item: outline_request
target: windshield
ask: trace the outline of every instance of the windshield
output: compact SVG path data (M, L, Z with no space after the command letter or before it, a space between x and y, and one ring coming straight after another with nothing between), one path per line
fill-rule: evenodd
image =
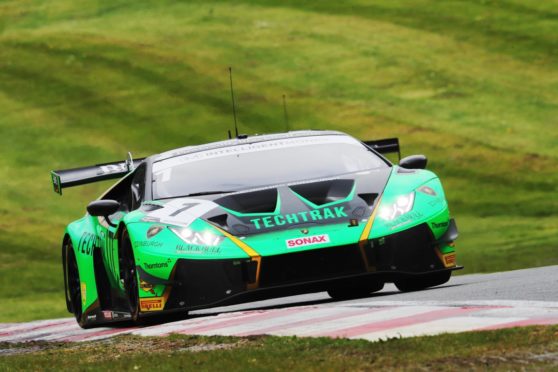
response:
M379 168L389 167L384 161L352 137L338 135L291 138L238 145L187 154L155 162L153 166L153 193L154 199L168 198L198 194L236 191L281 184L286 184L309 180L334 177L345 174Z

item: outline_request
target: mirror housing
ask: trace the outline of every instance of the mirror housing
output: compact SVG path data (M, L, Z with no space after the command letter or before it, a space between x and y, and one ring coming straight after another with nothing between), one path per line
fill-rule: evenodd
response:
M426 156L422 155L411 155L400 160L399 165L400 166L407 169L425 169L427 164L427 160Z
M108 199L106 200L96 200L89 203L87 207L87 211L91 216L95 216L99 217L100 216L104 217L109 225L114 226L110 221L108 217L118 211L120 207L120 203L117 201Z

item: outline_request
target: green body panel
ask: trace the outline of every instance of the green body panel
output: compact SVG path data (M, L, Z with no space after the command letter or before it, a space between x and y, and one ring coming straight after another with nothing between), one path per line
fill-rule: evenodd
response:
M433 231L435 237L438 238L447 230L449 217L449 211L442 186L440 181L434 173L426 170L418 170L411 174L402 173L398 173L398 167L394 166L391 176L385 188L379 208L380 209L395 202L398 196L406 194L415 191L422 186L427 186L434 190L436 195L430 195L420 192L415 192L414 204L411 211L391 221L386 221L378 216L374 222L373 228L369 238L375 238L396 233L422 223L427 222ZM432 222L441 227L433 228Z
M95 245L94 236L95 230L90 216L86 216L68 225L65 233L70 237L73 247L78 267L82 292L82 309L86 309L92 305L98 299L96 282L95 278L93 260L93 250Z
M293 217L281 214L281 201L279 197L274 212L244 214L224 208L224 212L244 217L254 217L255 224L262 229L255 234L235 237L261 257L354 244L365 238L372 239L379 238L405 230L426 222L437 240L448 230L450 216L442 185L435 174L427 170L401 171L398 166L393 166L388 181L375 209L379 210L394 203L399 196L414 192L414 204L410 211L390 221L385 220L376 213L369 235L362 237L371 216L367 214L355 223L339 222L312 225L301 228L295 224L290 225L284 222ZM170 229L181 227L150 220L148 212L138 210L110 218L118 227L110 227L99 218L87 215L69 225L66 232L72 240L77 259L81 282L85 285L83 309L87 309L98 300L93 261L93 249L101 249L105 270L112 288L123 295L124 291L119 277L117 229L126 226L133 248L136 266L151 276L166 280L171 279L173 268L178 259L199 260L216 260L229 259L250 260L250 255L216 226L200 218L195 219L186 226L192 234L211 234L219 240L219 244L213 246L187 243ZM342 205L355 197L355 186L349 195L344 199L320 205L310 204L300 196L296 195L313 209L308 214L325 221L331 216L337 217L344 212ZM328 236L326 242L289 248L286 243L289 239L306 238L314 236ZM167 287L161 283L144 288L140 284L139 294L141 298L163 296ZM453 247L445 244L437 248L442 254L453 253ZM282 230L265 231L271 225L286 225ZM148 229L159 226L161 230L148 238ZM430 194L417 190L424 186L428 187ZM164 207L165 202L150 202Z

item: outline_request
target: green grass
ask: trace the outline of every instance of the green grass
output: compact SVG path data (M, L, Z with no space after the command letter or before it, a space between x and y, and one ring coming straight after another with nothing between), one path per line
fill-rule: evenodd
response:
M66 190L62 199L51 191L48 171L122 159L129 150L139 157L183 145L223 139L232 123L227 67L233 66L241 131L251 134L284 130L281 96L287 94L291 129L339 129L363 139L399 136L404 154L427 153L431 168L442 177L452 210L461 231L458 260L467 266L465 272L486 272L558 263L558 145L558 15L555 1L391 1L274 1L204 2L146 1L49 1L13 0L0 3L0 293L9 310L0 311L0 322L66 315L60 266L60 240L66 223L83 215L85 205L107 187L107 183Z
M0 366L0 370L12 371L29 370L32 365L34 371L53 370L147 370L155 368L164 371L187 370L268 371L301 370L305 371L402 370L434 370L438 371L477 370L503 371L516 370L553 370L558 364L558 326L509 329L505 330L406 338L396 338L374 343L362 340L257 336L244 338L224 337L181 336L175 335L163 338L153 338L125 336L103 341L80 343L48 343L0 344Z

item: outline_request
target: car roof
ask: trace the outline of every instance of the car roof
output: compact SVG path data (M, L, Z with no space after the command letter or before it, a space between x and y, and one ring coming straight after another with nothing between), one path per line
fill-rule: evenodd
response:
M349 136L346 134L338 131L322 130L302 130L300 131L291 131L283 133L268 134L262 135L251 135L249 136L241 135L237 138L221 141L207 143L207 144L188 146L172 150L151 156L151 161L155 162L171 158L178 156L185 155L197 152L247 144L276 140L295 138L314 136L321 136L332 135Z

